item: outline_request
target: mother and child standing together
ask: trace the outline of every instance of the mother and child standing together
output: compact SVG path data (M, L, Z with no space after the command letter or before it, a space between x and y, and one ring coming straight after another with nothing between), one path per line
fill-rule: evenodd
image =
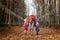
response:
M28 17L24 20L24 22L23 26L24 32L26 35L28 30L29 30L29 33L32 34L33 34L34 28L35 25L35 30L37 35L38 35L39 29L40 26L38 21L36 21L36 19L34 15L32 15Z

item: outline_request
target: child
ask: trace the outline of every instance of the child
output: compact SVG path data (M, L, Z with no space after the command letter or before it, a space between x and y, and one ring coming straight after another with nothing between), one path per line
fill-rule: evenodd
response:
M24 33L27 34L28 27L28 23L25 21L23 25Z
M29 29L31 36L33 33L33 31L34 21L32 21L32 17L30 17L29 20Z
M40 23L36 22L36 33L38 36L39 28L39 24Z

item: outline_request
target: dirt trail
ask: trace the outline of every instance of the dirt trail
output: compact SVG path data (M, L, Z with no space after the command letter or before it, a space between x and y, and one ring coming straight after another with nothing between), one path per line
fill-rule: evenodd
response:
M2 28L3 29L5 30L0 30L0 40L60 40L60 30L57 30L53 28L40 28L39 35L37 35L36 36L35 31L34 31L33 35L30 35L28 30L28 34L26 36L23 32L23 29L20 27L11 27L11 29L5 28L7 29ZM34 29L35 29L35 28L34 27ZM0 29L1 29L1 28L0 28Z

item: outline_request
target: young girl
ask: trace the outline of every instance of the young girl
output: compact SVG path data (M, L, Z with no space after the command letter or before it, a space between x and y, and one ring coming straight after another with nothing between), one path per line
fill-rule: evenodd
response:
M29 30L31 35L33 35L33 31L34 23L34 19L33 21L34 17L33 19L31 15L29 18Z
M28 22L26 20L23 25L24 33L27 34L28 28Z
M39 30L39 26L40 26L38 22L36 22L36 34L38 35Z

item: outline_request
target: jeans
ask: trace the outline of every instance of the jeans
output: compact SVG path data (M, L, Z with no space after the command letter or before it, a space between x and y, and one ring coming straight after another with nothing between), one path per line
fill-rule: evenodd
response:
M34 24L34 22L30 22L29 24L29 28L33 28Z
M29 23L29 28L30 32L33 32L34 21Z

